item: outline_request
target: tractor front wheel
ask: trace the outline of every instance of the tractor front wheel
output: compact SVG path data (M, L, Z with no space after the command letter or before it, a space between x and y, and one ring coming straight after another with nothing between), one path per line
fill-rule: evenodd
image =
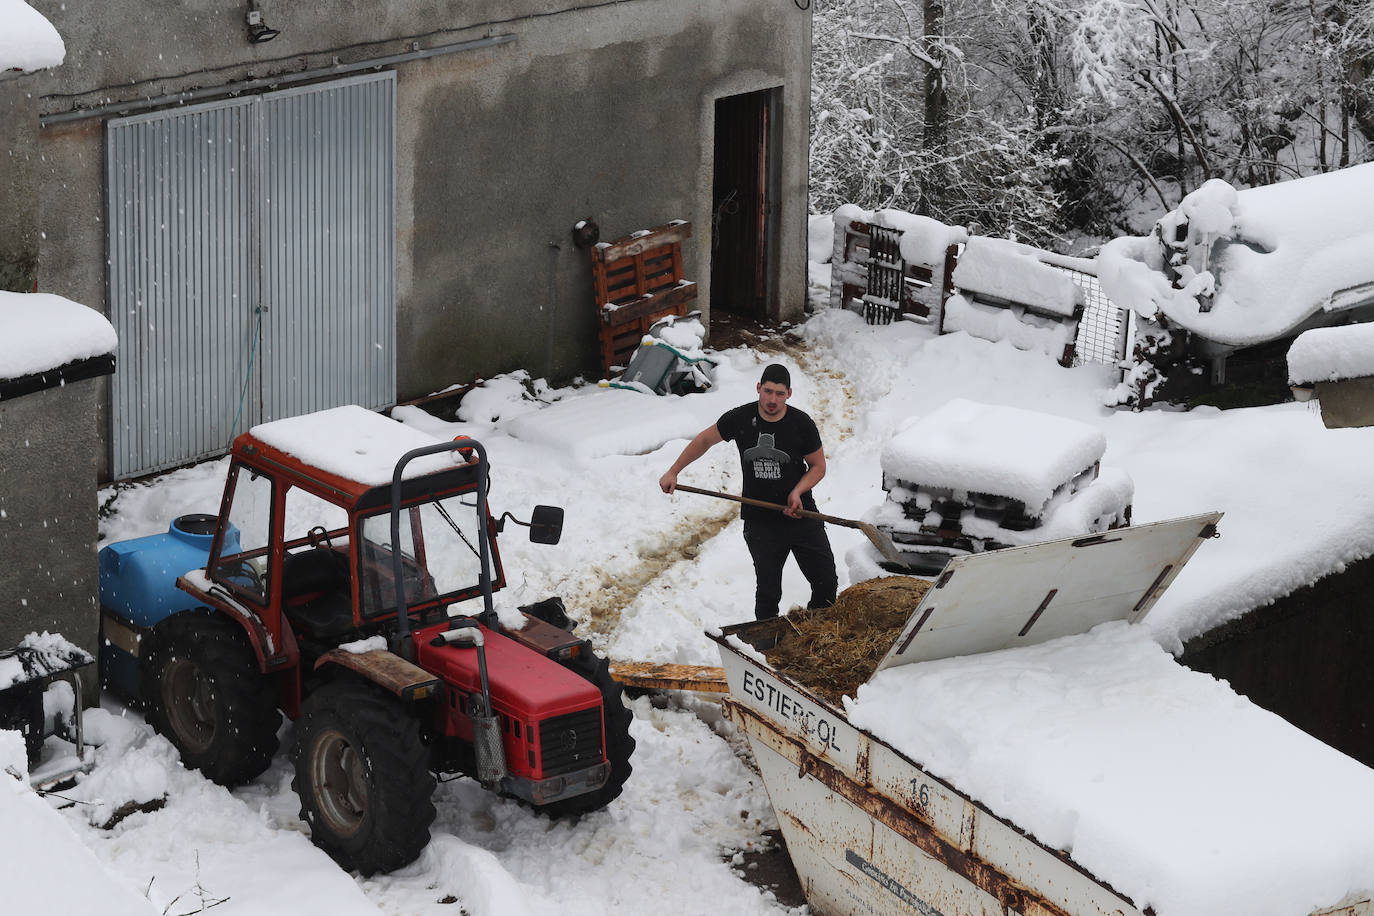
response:
M429 841L429 827L437 815L431 797L437 783L428 768L428 756L414 712L395 698L370 685L346 680L324 685L307 699L295 727L293 788L301 800L301 816L311 826L312 840L342 867L366 875L394 870L415 860Z
M266 770L277 747L277 730L280 720L272 681L259 671L256 658L240 625L217 614L183 613L171 617L156 629L142 666L141 689L148 721L177 747L186 766L197 769L214 782L231 787L245 783Z

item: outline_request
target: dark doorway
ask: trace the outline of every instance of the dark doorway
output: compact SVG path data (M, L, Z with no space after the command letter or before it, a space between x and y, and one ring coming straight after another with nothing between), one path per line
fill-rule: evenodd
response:
M765 319L775 270L776 178L773 150L777 127L780 89L771 89L718 99L715 104L715 116L711 277L711 308Z

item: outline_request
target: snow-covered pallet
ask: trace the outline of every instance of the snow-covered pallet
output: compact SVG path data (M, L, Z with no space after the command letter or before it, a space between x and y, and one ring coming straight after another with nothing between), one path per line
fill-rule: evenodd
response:
M1096 428L1052 415L955 399L894 436L882 453L883 486L888 498L866 519L890 536L898 549L912 554L919 570L937 572L952 556L1008 548L1066 536L1095 534L1129 525L1134 485L1124 472L1100 469L1106 439Z
M1081 287L1065 272L1042 262L1031 248L1009 241L984 237L971 237L960 253L951 275L955 292L946 303L941 325L942 333L961 330L980 338L995 341L1006 340L1021 350L1035 350L1055 358L1065 367L1073 365L1078 327L1084 312L1085 295Z

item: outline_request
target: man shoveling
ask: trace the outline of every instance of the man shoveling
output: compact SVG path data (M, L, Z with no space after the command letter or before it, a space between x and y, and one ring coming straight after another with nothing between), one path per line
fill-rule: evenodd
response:
M720 442L731 441L739 449L744 480L743 497L785 506L785 511L743 504L744 537L752 558L756 575L755 615L759 620L777 617L782 593L782 570L790 553L811 587L810 608L830 606L836 598L837 578L833 554L822 520L802 517L802 511L817 512L812 489L826 474L826 460L818 429L809 415L786 404L792 393L788 369L780 364L767 365L756 388L759 399L726 412L712 425L698 433L659 481L662 491L671 495L677 487L677 474Z

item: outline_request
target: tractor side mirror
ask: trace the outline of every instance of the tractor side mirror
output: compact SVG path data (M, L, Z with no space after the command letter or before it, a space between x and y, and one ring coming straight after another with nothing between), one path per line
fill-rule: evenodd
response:
M560 541L564 518L564 512L563 507L543 505L536 505L533 510L530 523L530 539L531 543L548 544L556 544Z

